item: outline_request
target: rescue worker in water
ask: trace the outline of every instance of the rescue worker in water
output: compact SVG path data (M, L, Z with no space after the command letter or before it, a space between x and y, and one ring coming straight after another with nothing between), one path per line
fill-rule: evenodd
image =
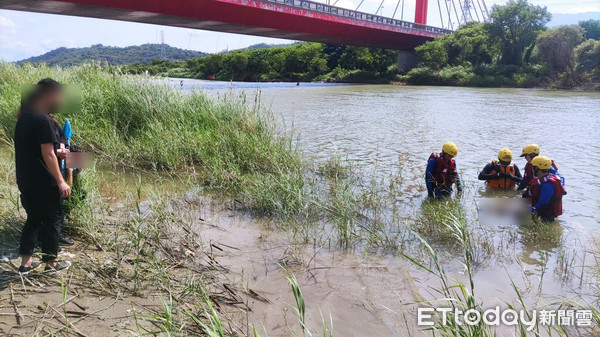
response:
M534 177L535 179L533 167L531 163L533 159L537 157L540 153L540 147L535 144L527 144L522 150L521 157L525 158L527 162L524 168L523 178L519 185L517 189L522 190L527 188L531 182ZM553 161L550 169L550 173L557 175L558 169Z
M552 168L553 163L550 158L543 156L537 156L530 161L535 175L529 186L529 190L531 197L532 213L544 221L554 221L554 219L562 214L562 197L567 194L562 184L560 177L550 172Z
M503 189L514 189L517 183L521 183L522 177L518 168L512 161L513 156L512 151L506 148L502 148L498 154L498 158L487 164L479 174L478 179L486 181L488 187Z
M456 184L458 193L462 192L462 188L459 176L458 175L454 158L458 152L458 148L453 142L446 142L443 146L441 153L432 153L429 158L426 170L425 179L429 197L441 198L442 197L451 195L453 190L452 185Z

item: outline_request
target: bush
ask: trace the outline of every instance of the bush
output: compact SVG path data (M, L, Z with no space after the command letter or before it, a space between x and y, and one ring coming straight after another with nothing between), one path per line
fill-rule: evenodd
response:
M421 67L419 68L415 68L411 70L407 73L408 79L407 84L425 85L435 85L439 83L439 80L435 71L429 68L425 67Z
M474 75L471 67L456 66L454 67L447 67L440 70L439 75L444 85L458 85L465 86L470 85L472 79Z
M516 73L518 74L514 74L513 79L517 87L533 87L539 85L540 81L540 79L534 75L530 73Z
M482 87L497 87L510 86L514 83L512 80L504 76L500 75L474 75L471 81L471 86Z

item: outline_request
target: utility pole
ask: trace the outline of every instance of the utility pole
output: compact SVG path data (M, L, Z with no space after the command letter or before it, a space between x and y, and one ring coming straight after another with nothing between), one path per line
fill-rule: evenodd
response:
M166 51L164 39L164 32L165 31L161 30L161 41L160 54L160 58L161 60L165 60L166 58Z
M471 0L463 0L463 5L462 9L463 15L463 21L465 24L469 22L473 21L473 19L471 15Z

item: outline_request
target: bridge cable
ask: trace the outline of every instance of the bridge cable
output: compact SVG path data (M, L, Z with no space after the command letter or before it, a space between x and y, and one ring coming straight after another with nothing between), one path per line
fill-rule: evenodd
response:
M445 28L444 25L444 21L442 15L441 7L440 2L440 0L437 0L438 8L440 16L441 25L443 29Z
M392 16L392 18L393 20L395 16L401 1L403 0L398 0L398 1Z
M454 31L451 17L451 12L449 7L448 6L448 1L446 0L442 0L444 1L448 16L449 21L448 21L450 29Z
M453 0L451 0L452 6L454 10L455 16L456 14L458 29L460 26L460 19L458 15L458 13L456 9L455 1Z
M477 3L482 16L482 21L484 22L488 21L487 20L486 16L481 6L481 4L480 0L477 0Z
M382 0L378 8L375 13L375 15L379 15L377 14L382 7L385 0ZM380 14L383 15L383 13Z
M452 8L454 8L454 15L456 15L456 24L459 26L456 28L460 28L460 18L458 16L458 11L456 9L456 2L455 4L454 0L451 0L452 4Z
M361 0L361 1L355 10L356 12L358 10L364 1L365 0Z
M473 4L473 9L475 13L477 20L477 22L480 22L479 13L478 15L477 9Z
M490 19L490 15L486 4L485 1L486 0L482 0L480 1L484 4L483 5L484 8L488 19Z

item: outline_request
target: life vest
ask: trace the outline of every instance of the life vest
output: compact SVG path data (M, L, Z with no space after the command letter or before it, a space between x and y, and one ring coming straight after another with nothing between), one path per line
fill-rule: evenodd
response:
M535 206L539 201L541 186L546 183L551 183L554 188L554 194L549 203L538 210L538 214L543 217L547 217L550 215L556 217L562 214L562 196L567 194L567 193L562 184L561 180L557 175L549 174L541 178L533 178L531 185L532 206Z
M514 180L509 177L499 177L487 181L487 186L495 188L508 189L514 189L516 184ZM508 165L503 165L497 160L492 160L492 169L491 174L504 173L508 175L514 175L516 172L514 164L512 162Z
M456 170L456 165L454 159L450 159L450 161L446 161L441 153L432 153L430 156L428 161L434 158L437 163L436 168L433 174L433 183L436 188L442 187L447 188L451 188L453 184L456 180L457 175Z

